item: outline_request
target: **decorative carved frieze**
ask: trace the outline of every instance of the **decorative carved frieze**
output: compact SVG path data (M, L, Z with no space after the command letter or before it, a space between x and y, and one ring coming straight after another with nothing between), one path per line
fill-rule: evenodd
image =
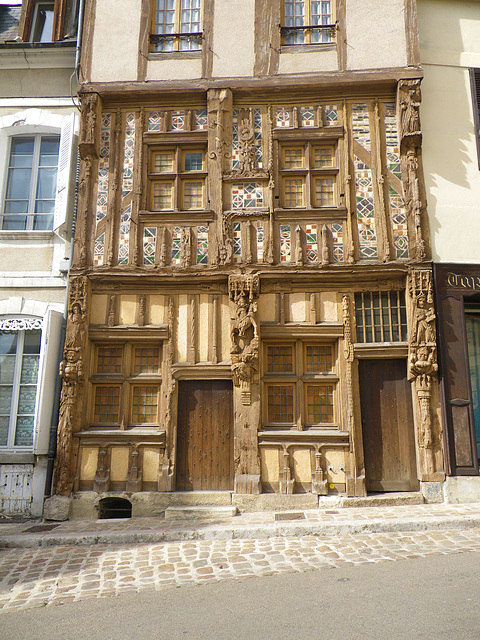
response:
M242 404L249 405L251 401L251 384L258 381L259 343L258 327L256 318L257 308L257 300L259 293L259 278L256 274L251 276L229 276L229 296L235 307L235 311L231 321L230 335L231 339L231 351L232 369L234 384L241 388Z
M9 318L0 319L0 331L20 331L37 330L43 328L43 318L15 318L7 317Z

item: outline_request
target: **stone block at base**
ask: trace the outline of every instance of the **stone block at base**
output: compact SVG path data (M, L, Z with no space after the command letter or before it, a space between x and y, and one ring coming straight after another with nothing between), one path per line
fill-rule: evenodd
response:
M245 474L235 476L235 494L242 494L259 495L261 492L261 486L260 475L249 475Z
M266 493L258 495L249 495L233 494L232 499L232 504L237 507L241 512L258 511L277 511L307 509L313 509L318 507L318 496L312 493L298 494L293 494Z
M201 519L222 520L229 519L235 516L237 512L236 507L230 506L182 506L178 505L168 507L165 511L165 520L197 520Z
M444 499L442 487L443 483L439 482L420 482L420 489L426 503L442 503Z
M443 485L443 489L444 499L446 503L454 504L469 503L475 503L480 502L480 476L456 476L454 477L447 477Z
M45 520L60 521L65 521L69 519L71 504L71 498L69 497L55 495L48 498L44 501L43 512L43 517Z

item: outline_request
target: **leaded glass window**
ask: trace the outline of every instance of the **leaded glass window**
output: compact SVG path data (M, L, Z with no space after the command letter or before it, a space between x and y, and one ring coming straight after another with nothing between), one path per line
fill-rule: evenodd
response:
M91 424L106 427L125 428L138 425L158 425L158 414L160 383L161 349L159 345L117 344L99 344L94 347L93 371L90 379L92 386Z
M153 32L151 39L154 51L162 52L175 51L188 51L200 49L201 39L201 0L156 0L153 23Z
M335 31L333 12L333 2L330 0L283 0L283 10L282 43L286 45L303 44L311 44L328 43L332 42Z
M332 427L335 422L335 396L338 379L335 372L335 349L333 344L311 343L298 340L294 342L281 344L266 344L264 348L263 382L264 404L264 424L266 428L292 428L303 429L307 428Z
M1 223L1 228L5 230L52 230L54 214L60 136L20 136L11 138L6 187Z
M36 329L18 331L0 330L0 447L33 447L34 426L41 339L41 330Z
M152 211L158 211L201 210L205 208L205 180L206 176L205 153L204 148L191 148L183 149L179 147L169 149L156 148L151 151L150 156L149 174L150 178L150 207Z
M320 145L307 142L293 146L287 145L282 146L280 157L281 191L281 203L284 208L301 208L312 209L337 207L337 176L338 172L335 146L326 144Z

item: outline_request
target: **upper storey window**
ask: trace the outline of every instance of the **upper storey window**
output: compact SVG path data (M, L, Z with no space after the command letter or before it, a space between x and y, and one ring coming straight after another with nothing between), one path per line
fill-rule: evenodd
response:
M331 0L283 0L283 12L282 43L286 45L328 43L332 42L334 30L333 17L333 9Z
M205 206L205 150L201 148L160 148L152 150L150 161L150 198L152 211L177 211L202 210Z
M54 25L54 3L49 3L37 2L35 5L31 32L30 33L30 42L52 42L53 38L52 34Z
M159 52L199 50L202 36L201 31L201 0L156 0L153 23L154 32L151 36L151 41L153 45L153 50Z
M35 135L12 137L11 143L5 196L0 228L4 230L48 230L53 228L60 136L50 136Z

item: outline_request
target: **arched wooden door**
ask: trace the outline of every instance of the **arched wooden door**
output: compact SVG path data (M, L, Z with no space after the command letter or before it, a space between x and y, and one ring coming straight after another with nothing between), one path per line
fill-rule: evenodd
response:
M233 448L233 389L232 382L228 380L179 381L178 406L176 490L180 491L201 490L232 490L234 481Z

